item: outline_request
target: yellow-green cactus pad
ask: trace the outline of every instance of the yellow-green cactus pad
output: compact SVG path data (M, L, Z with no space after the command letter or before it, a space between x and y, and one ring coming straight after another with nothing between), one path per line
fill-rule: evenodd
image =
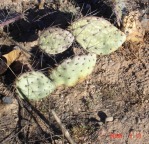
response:
M81 19L80 19L77 21L73 22L69 28L69 29L75 37L77 42L85 49L89 52L94 53L100 55L105 55L110 54L110 53L115 51L116 50L125 42L126 38L125 34L118 29L114 26L108 21L102 18L98 17L85 17Z
M61 63L55 70L53 70L51 74L49 74L50 79L52 79L56 86L68 86L68 87L76 85L78 82L82 82L87 76L91 74L96 63L96 55L94 54L87 54L89 55L75 56L74 58L70 59L70 58Z
M17 92L21 98L22 98L26 97L27 99L36 100L43 98L47 96L55 90L55 85L43 74L39 72L28 72L23 74L17 79L16 84L16 88Z
M60 28L50 28L46 30L40 35L39 40L39 47L48 54L56 54L61 53L70 47L73 42L74 38L72 34L69 32Z

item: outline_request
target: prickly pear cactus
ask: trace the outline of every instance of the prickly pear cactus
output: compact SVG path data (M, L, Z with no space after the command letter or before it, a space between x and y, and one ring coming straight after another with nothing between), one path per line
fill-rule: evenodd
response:
M52 92L55 90L55 85L43 74L39 72L27 72L29 73L25 73L18 78L16 82L16 88L17 92L21 98L24 98L24 96L29 99L36 100L43 98L47 96Z
M78 82L82 82L89 74L91 74L96 63L96 55L94 54L87 54L89 55L76 56L72 59L70 59L70 58L66 60L54 70L53 70L51 74L49 74L50 79L52 79L56 86L62 86L60 85L68 86L68 87L76 85Z
M40 35L39 40L39 45L42 50L49 54L56 54L60 53L64 51L71 46L72 43L74 39L73 35L69 32L60 28L51 28L46 30Z
M96 17L85 17L81 19L80 19L77 21L72 23L69 29L75 37L78 43L85 49L89 52L94 53L100 55L106 55L111 53L118 49L123 43L124 41L125 43L126 38L125 34L119 30L109 22L106 20L102 18Z

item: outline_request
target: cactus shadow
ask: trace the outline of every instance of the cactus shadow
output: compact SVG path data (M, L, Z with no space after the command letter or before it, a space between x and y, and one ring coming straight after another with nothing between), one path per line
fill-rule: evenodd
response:
M51 9L46 7L45 9L32 8L26 11L24 15L25 15L25 19L21 19L17 21L13 22L13 24L9 24L9 28L8 26L4 28L4 29L5 32L9 32L11 38L12 37L15 41L22 42L29 42L33 40L32 37L34 37L34 40L37 39L38 35L38 31L41 31L45 29L53 26L57 26L61 28L66 28L69 24L72 19L72 14L68 13L66 13L56 10ZM9 14L5 14L6 16Z
M3 75L3 81L6 85L10 86L8 85L14 84L12 83L16 80L16 76L17 77L21 74L25 72L30 71L30 70L27 65L28 64L24 64L19 61L15 61L14 63L10 65L10 66Z
M42 51L41 50L37 45L35 48L34 46L31 50L32 55L33 54L31 57L31 58L33 64L32 65L34 69L38 70L42 70L46 72L47 70L52 69L56 67L58 65L63 61L68 58L74 56L74 53L72 47L71 47L65 51L61 53L54 55L49 55L45 53Z
M116 17L115 16L113 13L112 7L103 0L75 0L76 3L81 7L83 16L89 15L93 16L94 14L94 16L103 17L106 19L111 20L109 21L114 22Z
M14 46L14 45L9 46L5 45L0 45L0 56L1 56L8 53L13 50Z
M106 113L105 113L102 111L98 111L98 115L101 121L101 122L105 123L105 121L107 117Z

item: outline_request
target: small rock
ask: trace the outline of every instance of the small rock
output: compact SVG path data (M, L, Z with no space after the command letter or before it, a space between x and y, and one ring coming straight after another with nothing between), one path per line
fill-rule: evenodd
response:
M101 127L103 124L103 122L98 122L98 123Z
M127 120L127 116L124 116L121 120L122 124L123 123Z
M13 102L11 97L6 96L2 98L3 103L6 104L12 104L12 102Z
M107 117L106 120L106 122L111 122L115 119L112 117Z

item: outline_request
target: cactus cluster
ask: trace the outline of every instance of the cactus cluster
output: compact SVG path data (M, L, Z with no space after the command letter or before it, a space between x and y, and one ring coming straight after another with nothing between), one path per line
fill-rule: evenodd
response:
M33 100L37 100L45 97L52 93L57 87L62 86L66 86L68 87L76 85L78 82L82 82L87 76L91 74L96 63L96 55L94 54L89 54L87 55L77 56L71 59L71 58L68 59L63 62L54 70L53 69L52 73L49 73L49 79L43 74L40 72L29 72L22 75L18 78L16 82L16 86L17 92L21 98L24 98L24 96L29 99Z
M81 55L74 56L73 58L69 58L65 60L59 65L55 69L48 73L48 78L40 72L32 72L26 73L19 77L16 83L16 88L18 93L22 98L24 94L28 99L38 100L45 97L49 95L54 91L57 87L62 86L68 87L76 85L78 82L82 82L87 76L91 74L95 66L96 62L96 55L106 55L111 53L118 49L123 43L126 39L125 34L118 29L105 19L97 17L84 17L74 22L68 27L68 31L60 28L51 28L46 30L40 35L39 40L39 46L45 53L50 54L56 54L61 53L70 47L75 39L81 46L83 48L90 53Z

